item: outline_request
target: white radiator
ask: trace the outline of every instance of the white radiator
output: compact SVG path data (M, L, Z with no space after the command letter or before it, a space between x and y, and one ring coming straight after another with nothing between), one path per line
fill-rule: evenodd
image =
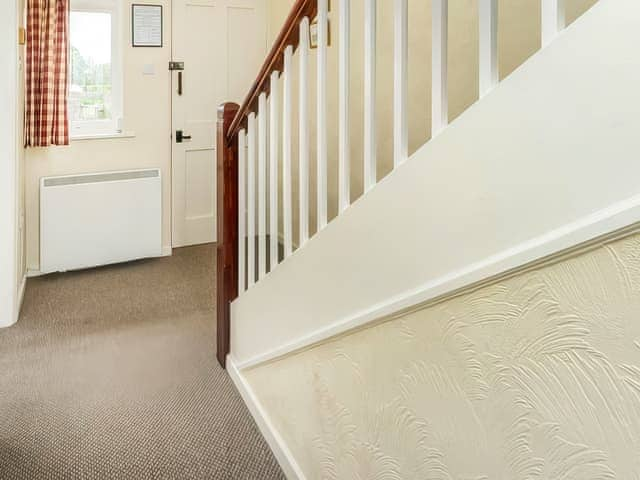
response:
M80 269L149 257L162 255L161 235L162 210L161 191L161 172L157 169L152 169L42 178L40 185L40 268L42 273Z

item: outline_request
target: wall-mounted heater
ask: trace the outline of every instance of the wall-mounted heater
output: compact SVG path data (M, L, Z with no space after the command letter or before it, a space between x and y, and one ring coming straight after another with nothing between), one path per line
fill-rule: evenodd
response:
M40 186L40 269L42 273L80 269L150 257L156 257L162 255L162 196L161 173L159 169L125 171L42 178Z

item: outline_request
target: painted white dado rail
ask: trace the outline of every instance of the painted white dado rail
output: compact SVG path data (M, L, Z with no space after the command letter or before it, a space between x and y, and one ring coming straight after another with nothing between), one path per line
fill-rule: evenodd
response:
M640 2L633 0L602 0L547 47L543 49L308 242L231 304L231 356L240 370L382 318L580 244L640 221L640 89L640 63L635 46L640 44Z

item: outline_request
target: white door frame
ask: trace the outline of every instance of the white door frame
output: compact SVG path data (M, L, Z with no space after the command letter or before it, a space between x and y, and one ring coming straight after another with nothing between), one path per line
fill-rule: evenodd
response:
M17 215L17 184L18 180L17 169L17 111L16 96L9 93L18 91L18 64L17 51L18 23L18 0L10 0L3 6L4 14L0 16L0 51L4 53L0 57L0 70L7 73L0 76L0 92L5 92L0 95L0 129L6 141L0 143L0 327L6 327L16 323L18 314L17 286L17 238L18 234Z

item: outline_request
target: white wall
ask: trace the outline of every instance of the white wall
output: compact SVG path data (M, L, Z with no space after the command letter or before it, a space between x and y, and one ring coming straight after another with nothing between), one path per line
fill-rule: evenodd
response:
M303 479L382 479L413 480L434 479L549 480L638 480L640 473L640 294L640 234L589 251L428 307L383 324L329 342L244 373L248 387L273 426L272 438L281 438Z
M240 364L263 360L419 303L640 220L640 162L636 161L640 150L640 90L640 68L635 47L640 40L640 3L632 0L602 0L561 35L550 47L538 53L415 155L266 278L232 304L231 352Z
M16 321L17 313L17 233L18 229L16 218L19 174L17 166L18 156L15 139L18 133L16 96L8 92L17 92L18 64L16 44L17 30L18 0L11 0L4 5L3 14L0 18L0 70L5 73L0 77L0 117L0 130L3 134L3 140L0 144L0 327L11 325Z
M26 157L26 198L27 266L30 271L39 271L39 179L44 176L143 168L161 168L163 181L163 245L167 250L171 245L171 78L168 66L171 56L171 1L161 0L153 3L163 5L164 29L164 46L160 48L131 48L130 4L135 2L123 1L122 12L122 27L124 87L124 131L136 135L129 138L72 141L70 146L28 149ZM153 64L156 75L143 75L144 64Z

